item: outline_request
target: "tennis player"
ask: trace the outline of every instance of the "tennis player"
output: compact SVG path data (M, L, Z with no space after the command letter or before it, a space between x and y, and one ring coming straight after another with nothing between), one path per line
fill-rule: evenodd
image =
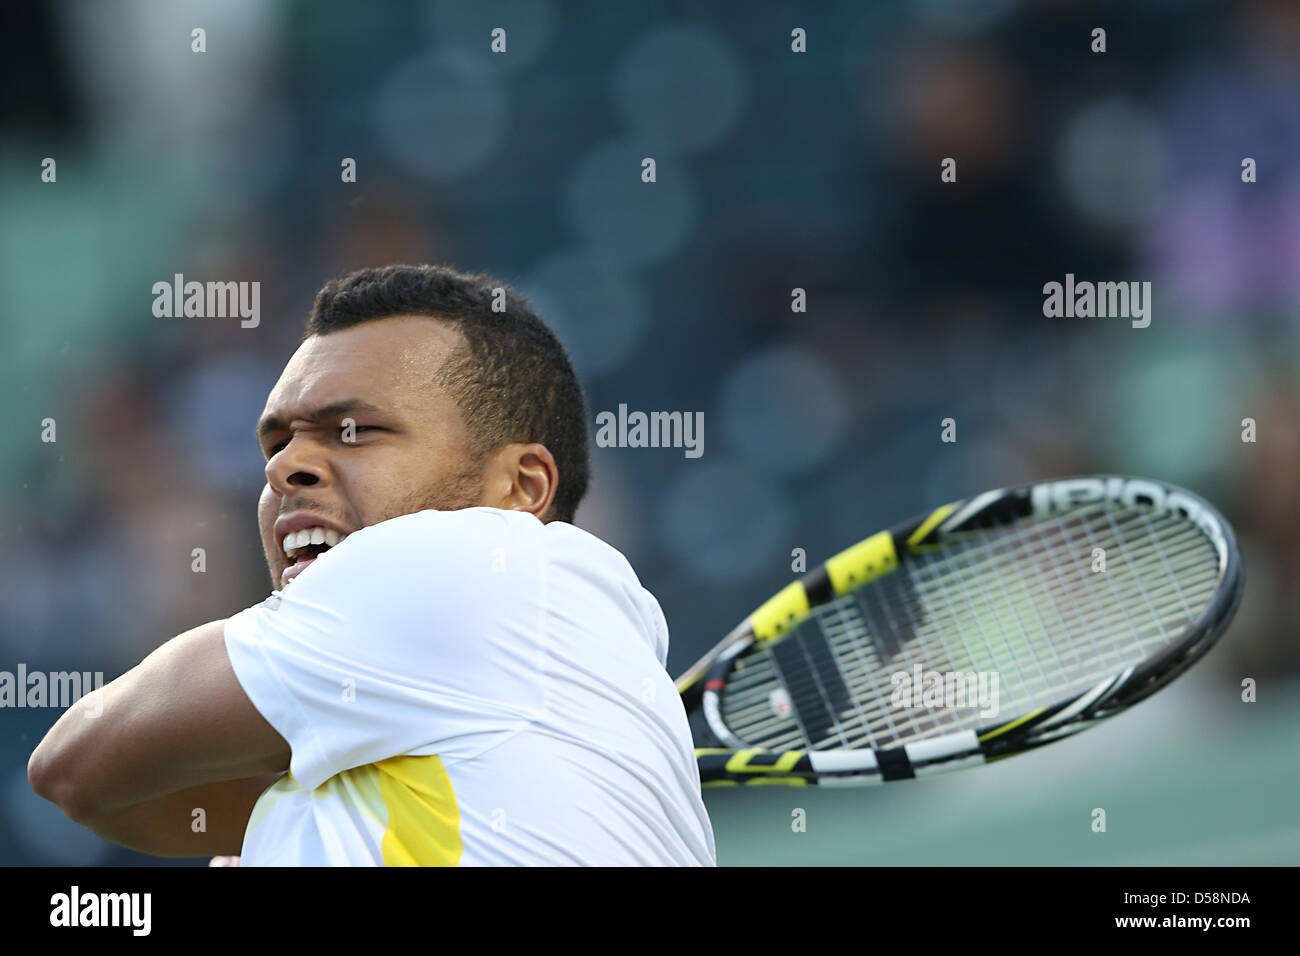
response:
M715 865L715 848L683 705L665 669L669 635L661 609L620 552L571 523L589 482L586 402L563 346L522 297L488 275L467 276L442 266L365 269L328 283L318 294L302 342L270 394L257 431L267 465L257 516L273 589L266 601L173 638L131 670L65 712L29 759L29 780L35 791L108 840L159 856L241 856L241 865Z

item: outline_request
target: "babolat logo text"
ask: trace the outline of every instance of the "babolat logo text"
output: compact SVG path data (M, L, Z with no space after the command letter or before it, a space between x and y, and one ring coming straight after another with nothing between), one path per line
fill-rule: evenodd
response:
M703 451L704 412L628 412L626 404L619 404L617 414L605 410L596 415L597 432L595 440L598 447L619 447L684 448L686 458L699 458Z
M924 670L920 664L915 664L911 672L901 671L891 674L891 683L894 688L891 697L891 704L898 709L939 709L980 708L980 716L987 718L998 715L1000 703L998 672L945 672Z
M1033 514L1040 516L1069 511L1081 505L1112 501L1129 508L1142 507L1149 509L1154 516L1162 516L1168 513L1181 514L1203 531L1215 546L1221 561L1225 561L1228 549L1220 521L1197 500L1178 490L1168 490L1160 484L1142 479L1113 476L1066 479L1034 485L1030 492Z
M1052 280L1043 286L1044 301L1043 314L1049 318L1070 317L1131 318L1133 328L1146 328L1151 322L1151 282L1075 282L1074 274L1068 273L1064 284Z
M50 925L56 927L131 927L134 936L148 936L151 930L151 894L147 892L139 893L81 893L78 886L73 885L69 893L56 893L51 898Z
M260 281L220 282L185 281L183 275L177 273L172 282L160 281L153 284L153 316L161 318L185 317L208 318L240 317L242 328L256 328L260 323Z
M18 663L16 672L0 671L0 708L67 708L104 685L104 672L53 672L29 671L24 663ZM95 695L89 716L98 716L102 703L102 695Z

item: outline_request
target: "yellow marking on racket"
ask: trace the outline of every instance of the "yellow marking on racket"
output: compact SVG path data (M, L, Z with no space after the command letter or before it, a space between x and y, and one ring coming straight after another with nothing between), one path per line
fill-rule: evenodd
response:
M1001 726L977 738L981 742L989 740L1013 729L1041 715L1047 708L1043 707L1033 711L1018 719Z
M760 643L767 642L779 637L808 615L810 608L809 599L801 581L795 581L788 585L758 608L750 617L755 640Z
M835 595L845 594L870 581L893 571L898 566L898 559L892 534L888 531L882 531L845 550L826 561L825 566Z
M795 750L783 752L773 764L754 765L749 763L750 759L758 754L765 754L771 752L758 748L737 751L727 762L724 768L731 773L785 773L791 771L805 753L803 751Z
M956 510L956 504L948 504L935 509L907 540L908 549L915 553L922 553L926 550L932 550L938 547L937 545L924 545L920 544L934 529L940 523Z
M705 671L702 670L693 674L683 675L675 685L676 690L680 694L684 693L703 678Z

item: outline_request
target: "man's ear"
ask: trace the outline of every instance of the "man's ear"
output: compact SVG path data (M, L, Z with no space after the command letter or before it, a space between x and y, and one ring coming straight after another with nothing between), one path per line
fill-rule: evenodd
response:
M545 446L539 443L515 443L500 448L490 457L485 484L486 504L507 510L528 511L544 521L548 520L558 486L559 476L554 457Z

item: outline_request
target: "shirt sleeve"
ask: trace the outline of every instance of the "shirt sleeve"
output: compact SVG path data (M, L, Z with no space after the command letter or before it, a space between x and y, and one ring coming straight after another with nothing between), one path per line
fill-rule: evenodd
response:
M228 619L224 637L232 667L253 704L291 746L290 772L301 785L311 790L341 771L416 750L453 759L473 757L536 718L544 706L541 680L546 648L543 593L546 571L538 519L529 514L479 508L448 512L426 511L395 518L357 531L318 558L284 590Z

